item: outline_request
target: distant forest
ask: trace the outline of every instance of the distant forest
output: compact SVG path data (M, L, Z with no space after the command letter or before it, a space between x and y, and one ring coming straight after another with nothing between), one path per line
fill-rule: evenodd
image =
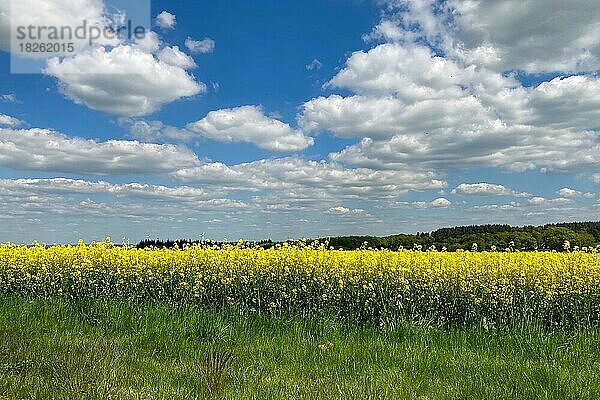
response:
M431 232L418 233L414 235L401 234L383 237L361 236L337 237L330 239L330 245L336 248L355 249L366 246L374 248L383 248L392 249L421 247L424 251L433 246L439 250L445 248L449 251L455 251L459 249L471 250L476 243L478 250L490 250L494 247L498 250L509 248L516 250L553 250L562 251L564 244L568 241L571 247L594 247L600 244L600 222L582 222L580 223L571 223L551 224L540 226L513 227L508 225L480 225L443 228Z
M571 248L595 247L600 245L600 222L576 222L572 223L549 224L542 226L534 226L514 227L507 225L480 225L443 228L434 231L414 234L400 234L382 237L372 236L350 236L323 238L317 239L320 243L326 243L336 249L353 250L361 248L381 248L394 250L415 248L423 250L431 249L433 245L438 250L456 251L460 249L471 250L475 248L480 251L497 249L501 251L508 248L521 251L544 250L550 250L563 251L565 242L569 242ZM157 240L144 240L137 245L138 248L156 247L163 248L172 248L176 245L181 248L187 245L201 242L188 240L165 241ZM274 246L278 243L270 240L255 242L255 245L267 248ZM225 243L214 243L221 246Z

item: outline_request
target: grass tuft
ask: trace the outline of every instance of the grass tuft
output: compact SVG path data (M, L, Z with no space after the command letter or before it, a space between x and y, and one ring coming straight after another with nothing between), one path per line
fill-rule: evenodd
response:
M221 351L210 348L207 348L205 355L200 366L200 370L206 384L208 394L213 397L217 397L222 394L232 368L235 358L233 352L228 350Z

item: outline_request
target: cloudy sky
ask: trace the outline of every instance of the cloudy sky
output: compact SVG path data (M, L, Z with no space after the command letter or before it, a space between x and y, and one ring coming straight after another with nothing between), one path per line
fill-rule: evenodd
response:
M388 234L431 230L437 227L485 223L538 224L551 222L600 219L600 9L593 1L523 0L408 0L207 1L152 1L148 8L149 31L143 39L102 41L61 56L44 59L37 74L16 74L10 43L11 24L79 25L83 21L104 21L116 18L112 0L20 0L11 8L11 0L0 1L0 242L66 242L98 240L110 235L116 242L150 238L277 239L348 234Z

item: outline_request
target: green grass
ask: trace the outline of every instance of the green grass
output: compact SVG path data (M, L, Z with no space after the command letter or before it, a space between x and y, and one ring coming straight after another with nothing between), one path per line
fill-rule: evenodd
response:
M127 303L94 301L28 300L17 298L0 298L0 399L193 399L214 398L237 399L581 399L597 399L600 392L600 329L550 334L534 327L492 333L476 328L447 330L409 324L383 330L355 326L332 321L284 317L241 316L231 312L217 312L194 309L175 309L164 306L137 306Z

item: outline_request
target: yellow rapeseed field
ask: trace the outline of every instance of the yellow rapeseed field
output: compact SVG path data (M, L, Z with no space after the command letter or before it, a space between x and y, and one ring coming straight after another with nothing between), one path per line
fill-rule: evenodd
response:
M365 250L345 251L328 249L323 245L299 244L263 249L242 244L222 246L199 245L178 249L140 249L116 246L107 241L90 245L60 246L24 246L5 244L0 246L0 294L32 297L63 296L69 298L100 298L213 307L232 307L244 312L283 313L306 315L330 315L364 323L386 324L401 320L414 320L446 325L482 323L488 326L500 326L527 321L540 321L550 327L595 325L600 319L600 255L595 249L560 253L538 252L462 252Z

